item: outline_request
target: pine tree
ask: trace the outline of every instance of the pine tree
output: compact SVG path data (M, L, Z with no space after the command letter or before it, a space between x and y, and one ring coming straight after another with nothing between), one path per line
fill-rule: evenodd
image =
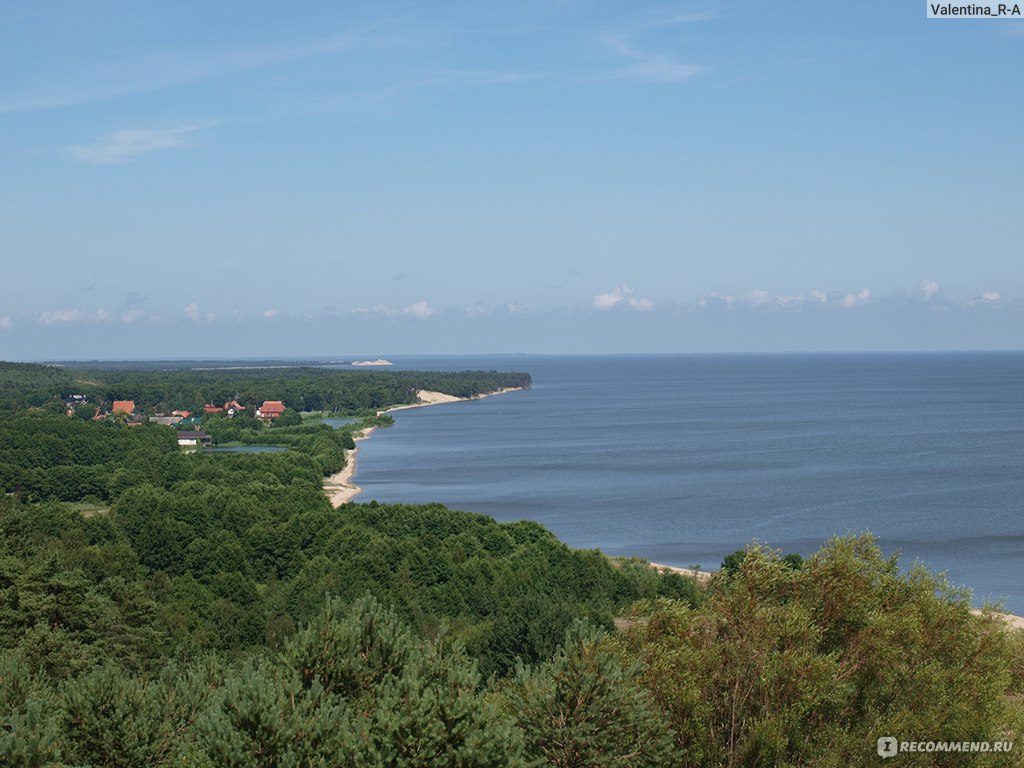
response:
M508 707L525 735L528 756L540 758L548 765L563 768L658 768L678 764L667 719L656 707L651 696L638 682L638 666L628 665L602 632L578 623L569 632L552 660L533 668L519 667L515 681L506 687Z

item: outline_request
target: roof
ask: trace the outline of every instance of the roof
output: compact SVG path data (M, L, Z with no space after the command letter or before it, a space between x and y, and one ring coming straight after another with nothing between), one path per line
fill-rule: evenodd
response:
M285 410L285 406L282 401L265 401L260 408L261 413L265 415L267 414L276 413L280 414Z
M120 412L132 414L135 410L135 402L132 400L114 400L112 407L112 412L116 413Z
M150 417L149 421L160 424L167 425L176 425L182 421L182 417L178 416L154 416Z
M201 431L178 431L177 434L178 439L203 439L207 438L207 432L199 430Z
M221 407L210 404L206 404L204 407L204 413L214 413L223 411L224 409Z

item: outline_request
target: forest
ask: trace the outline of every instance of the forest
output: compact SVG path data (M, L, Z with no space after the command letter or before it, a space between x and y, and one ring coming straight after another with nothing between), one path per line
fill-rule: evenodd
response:
M3 766L580 766L876 766L879 736L1015 743L1010 753L899 755L900 765L1021 765L1024 718L1024 638L990 613L972 613L968 594L951 588L940 575L884 557L869 535L834 539L805 560L753 545L733 555L706 584L653 569L643 560L613 560L598 551L572 550L530 520L508 523L438 505L328 504L322 478L343 465L354 427L334 429L313 420L269 427L217 413L202 424L221 439L288 446L281 453L184 453L171 426L68 417L63 399L74 391L100 402L129 398L153 412L211 402L282 399L293 409L358 414L411 399L421 387L458 394L529 385L527 374L286 370L206 371L73 370L2 363L0 436L0 757Z
M249 413L264 400L280 400L295 411L318 411L349 414L414 402L416 390L437 391L460 397L471 397L505 388L531 386L527 373L486 371L430 372L375 370L341 370L323 367L209 368L155 368L151 365L132 367L124 364L108 367L66 367L0 362L0 380L5 384L0 392L0 413L47 405L56 409L55 398L76 394L86 395L87 401L102 408L117 400L134 400L142 413L182 411L201 412L205 404L221 404L233 399L249 408Z

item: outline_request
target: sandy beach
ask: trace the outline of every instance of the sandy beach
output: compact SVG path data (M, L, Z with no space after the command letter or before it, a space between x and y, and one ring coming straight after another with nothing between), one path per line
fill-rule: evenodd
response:
M651 562L650 566L661 572L666 571L679 574L692 579L702 584L706 583L713 575L711 572L673 566Z
M1004 623L1008 627L1017 630L1024 630L1024 617L1019 616L1012 614L992 611L991 615ZM982 609L972 609L971 612L977 615L983 615Z
M353 484L352 479L356 471L358 448L358 442L367 439L377 427L369 427L353 434L354 439L357 444L355 448L346 451L346 464L339 472L326 478L323 485L324 490L332 505L336 508L350 501L362 492L361 488Z
M362 488L354 484L353 479L356 471L358 448L358 442L368 438L377 427L370 427L353 434L357 447L346 452L346 464L339 472L326 478L323 484L323 488L331 503L336 508L351 501L362 492ZM395 406L379 411L378 415L395 411L440 404L476 400L523 389L521 388L505 388L497 391L468 398L454 396L439 392L421 390L417 392L418 403Z
M522 389L523 388L505 388L494 392L470 397L459 397L439 392L421 390L417 392L418 403L393 406L378 413L384 413L433 405L482 399Z

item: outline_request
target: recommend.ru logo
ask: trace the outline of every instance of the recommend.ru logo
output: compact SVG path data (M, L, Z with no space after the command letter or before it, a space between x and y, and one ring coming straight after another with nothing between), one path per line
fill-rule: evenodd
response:
M893 757L900 753L914 752L926 753L1007 753L1013 750L1014 742L1006 741L898 741L896 737L886 736L877 739L877 754L883 758Z
M885 758L893 757L898 754L898 743L895 737L888 736L884 737L880 737L877 742L877 752L880 757Z

